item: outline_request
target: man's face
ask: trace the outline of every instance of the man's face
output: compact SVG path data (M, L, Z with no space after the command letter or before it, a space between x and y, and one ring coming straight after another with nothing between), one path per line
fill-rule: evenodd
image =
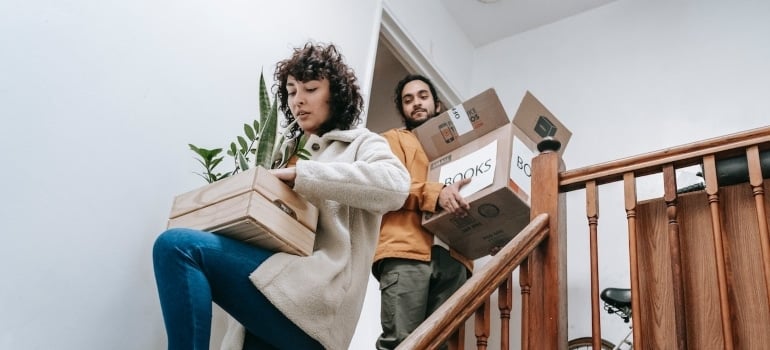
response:
M437 114L438 109L434 102L434 98L428 85L424 82L420 80L414 80L406 83L401 92L402 106L401 104L402 113L404 117L406 126L410 130L420 125Z

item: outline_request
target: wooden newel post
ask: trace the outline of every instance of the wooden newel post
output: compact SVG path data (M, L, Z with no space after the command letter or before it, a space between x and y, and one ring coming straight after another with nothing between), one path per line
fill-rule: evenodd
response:
M527 263L530 286L528 315L521 315L528 318L528 331L529 349L549 349L562 350L566 349L567 343L566 234L566 195L559 192L559 172L564 170L563 160L557 152L561 145L557 140L547 137L537 145L541 153L532 160L531 197L531 219L542 213L549 214L549 231L546 240L534 250Z

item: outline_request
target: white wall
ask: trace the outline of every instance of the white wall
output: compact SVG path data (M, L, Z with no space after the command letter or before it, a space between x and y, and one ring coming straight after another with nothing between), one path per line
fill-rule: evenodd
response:
M479 48L475 51L472 90L477 91L491 86L496 89L510 115L514 113L525 91L530 90L574 133L564 156L567 170L767 125L770 120L770 22L770 3L762 0L725 2L713 0L702 1L621 0L592 11ZM588 249L584 191L568 195L570 337L590 335L590 308L587 253ZM601 190L599 230L601 255L600 288L612 286L628 287L626 224L621 187L614 185ZM615 340L619 332L627 330L620 319L604 314L603 327L606 336ZM640 197L649 197L662 195L661 186L639 183ZM489 344L500 344L494 338Z
M365 92L369 90L382 1L335 0L322 2L307 0L261 2L233 0L217 1L84 1L8 0L0 2L0 147L4 151L0 181L0 220L4 239L0 247L0 349L164 349L165 339L151 264L151 249L154 238L164 229L173 196L204 184L191 172L199 170L186 143L207 147L223 146L242 131L241 125L258 116L257 97L259 71L263 69L269 80L276 61L289 56L292 47L301 45L308 39L336 43L357 72Z
M429 59L447 83L463 100L470 97L471 67L473 63L474 47L451 15L443 6L440 0L422 0L418 1L406 0L384 0L384 6L389 9L398 24L418 48L422 55Z

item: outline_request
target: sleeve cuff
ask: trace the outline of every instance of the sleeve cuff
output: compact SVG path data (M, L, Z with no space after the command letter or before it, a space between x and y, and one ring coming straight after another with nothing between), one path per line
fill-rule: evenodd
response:
M441 190L445 187L443 183L435 182L430 182L425 184L421 211L428 212L436 212L438 199Z

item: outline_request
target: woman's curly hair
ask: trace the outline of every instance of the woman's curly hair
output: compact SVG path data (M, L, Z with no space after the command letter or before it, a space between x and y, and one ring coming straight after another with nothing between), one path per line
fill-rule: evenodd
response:
M286 88L288 76L293 76L297 81L306 82L312 80L328 79L330 91L330 118L319 127L319 135L334 129L348 130L360 122L360 115L363 109L363 101L354 71L344 63L343 57L333 44L324 45L308 42L301 48L295 48L292 56L277 63L274 75L274 89L280 101L279 106L285 117L285 127L292 125L286 132L287 138L293 138L302 132L297 124L292 122L296 119L292 114L288 104L288 93Z

